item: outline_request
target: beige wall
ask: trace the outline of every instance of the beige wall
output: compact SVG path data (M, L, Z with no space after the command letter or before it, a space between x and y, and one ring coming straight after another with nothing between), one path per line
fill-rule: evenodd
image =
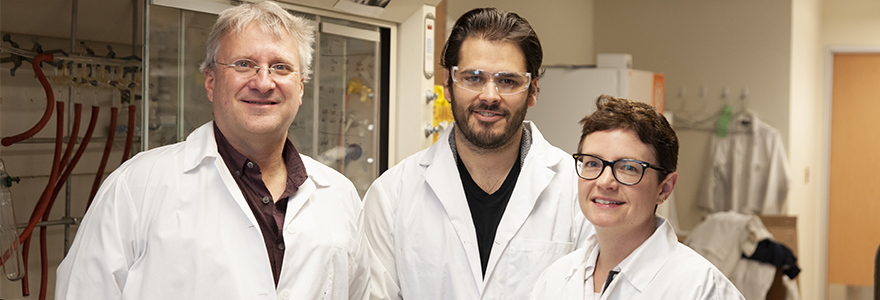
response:
M448 20L447 27L451 28L458 17L471 9L481 7L496 7L503 10L515 12L528 20L538 35L544 49L544 65L574 64L578 65L595 64L595 55L593 51L593 0L550 0L537 2L530 0L475 0L471 1L457 0L448 0Z
M824 56L819 40L821 24L820 20L821 0L792 0L791 85L789 151L789 160L794 174L789 198L789 213L798 216L798 233L799 265L803 271L799 277L802 299L824 299L825 291L824 277L825 269L824 241L820 239L818 232L825 229L821 225L819 213L821 174L822 167L820 153L823 151L821 129L822 105L821 89L822 79L822 60Z
M821 41L823 46L836 45L880 45L880 1L872 0L823 0L821 10Z
M648 2L631 0L595 1L595 53L632 53L634 68L661 72L666 75L666 109L673 111L677 119L674 123L680 138L681 148L679 156L679 182L675 190L681 231L689 231L702 218L702 212L697 209L696 203L707 159L707 149L711 130L689 128L684 120L718 119L714 116L726 102L733 105L735 110L742 109L744 104L764 121L778 130L784 141L788 141L789 114L788 110L791 25L791 4L785 1L766 1L726 2L691 0L664 2ZM745 88L749 89L749 97L746 101L739 100ZM722 93L725 87L731 92L725 100ZM611 26L598 26L598 24L614 24ZM703 86L708 91L702 96ZM699 128L711 128L711 124Z

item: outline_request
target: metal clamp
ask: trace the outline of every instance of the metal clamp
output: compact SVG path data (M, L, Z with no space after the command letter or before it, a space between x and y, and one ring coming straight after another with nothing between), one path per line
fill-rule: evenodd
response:
M426 138L432 135L433 134L442 132L445 128L444 124L439 124L438 126L434 126L433 127L431 123L426 123L426 125L424 129L425 135Z
M426 97L426 103L429 103L434 100L438 99L439 95L431 90L427 90L425 95Z

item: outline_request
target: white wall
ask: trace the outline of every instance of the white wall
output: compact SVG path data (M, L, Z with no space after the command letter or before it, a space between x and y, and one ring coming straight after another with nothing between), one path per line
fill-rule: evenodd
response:
M514 12L527 19L538 35L544 50L544 65L574 64L578 65L595 64L595 55L593 51L593 0L549 0L537 2L530 0L474 0L470 1L460 0L447 0L448 14L449 20L446 27L451 28L459 16L474 8L483 7L496 7L503 10Z

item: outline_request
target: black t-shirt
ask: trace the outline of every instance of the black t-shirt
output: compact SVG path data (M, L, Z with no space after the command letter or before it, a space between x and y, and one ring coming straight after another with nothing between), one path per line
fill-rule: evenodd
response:
M461 180L471 213L476 232L481 261L482 272L484 277L487 267L488 261L493 244L497 229L516 184L521 168L521 160L517 159L500 188L494 194L488 194L479 187L473 180L460 158L457 157L457 164L459 171Z

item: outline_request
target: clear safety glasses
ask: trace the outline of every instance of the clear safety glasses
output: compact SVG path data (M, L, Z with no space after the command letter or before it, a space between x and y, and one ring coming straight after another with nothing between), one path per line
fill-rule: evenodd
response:
M489 82L493 82L497 92L502 95L507 95L520 93L527 90L531 81L531 73L525 72L499 72L491 73L487 71L479 69L461 69L457 66L452 66L452 78L454 83L458 86L464 89L472 92L479 93L483 91Z

